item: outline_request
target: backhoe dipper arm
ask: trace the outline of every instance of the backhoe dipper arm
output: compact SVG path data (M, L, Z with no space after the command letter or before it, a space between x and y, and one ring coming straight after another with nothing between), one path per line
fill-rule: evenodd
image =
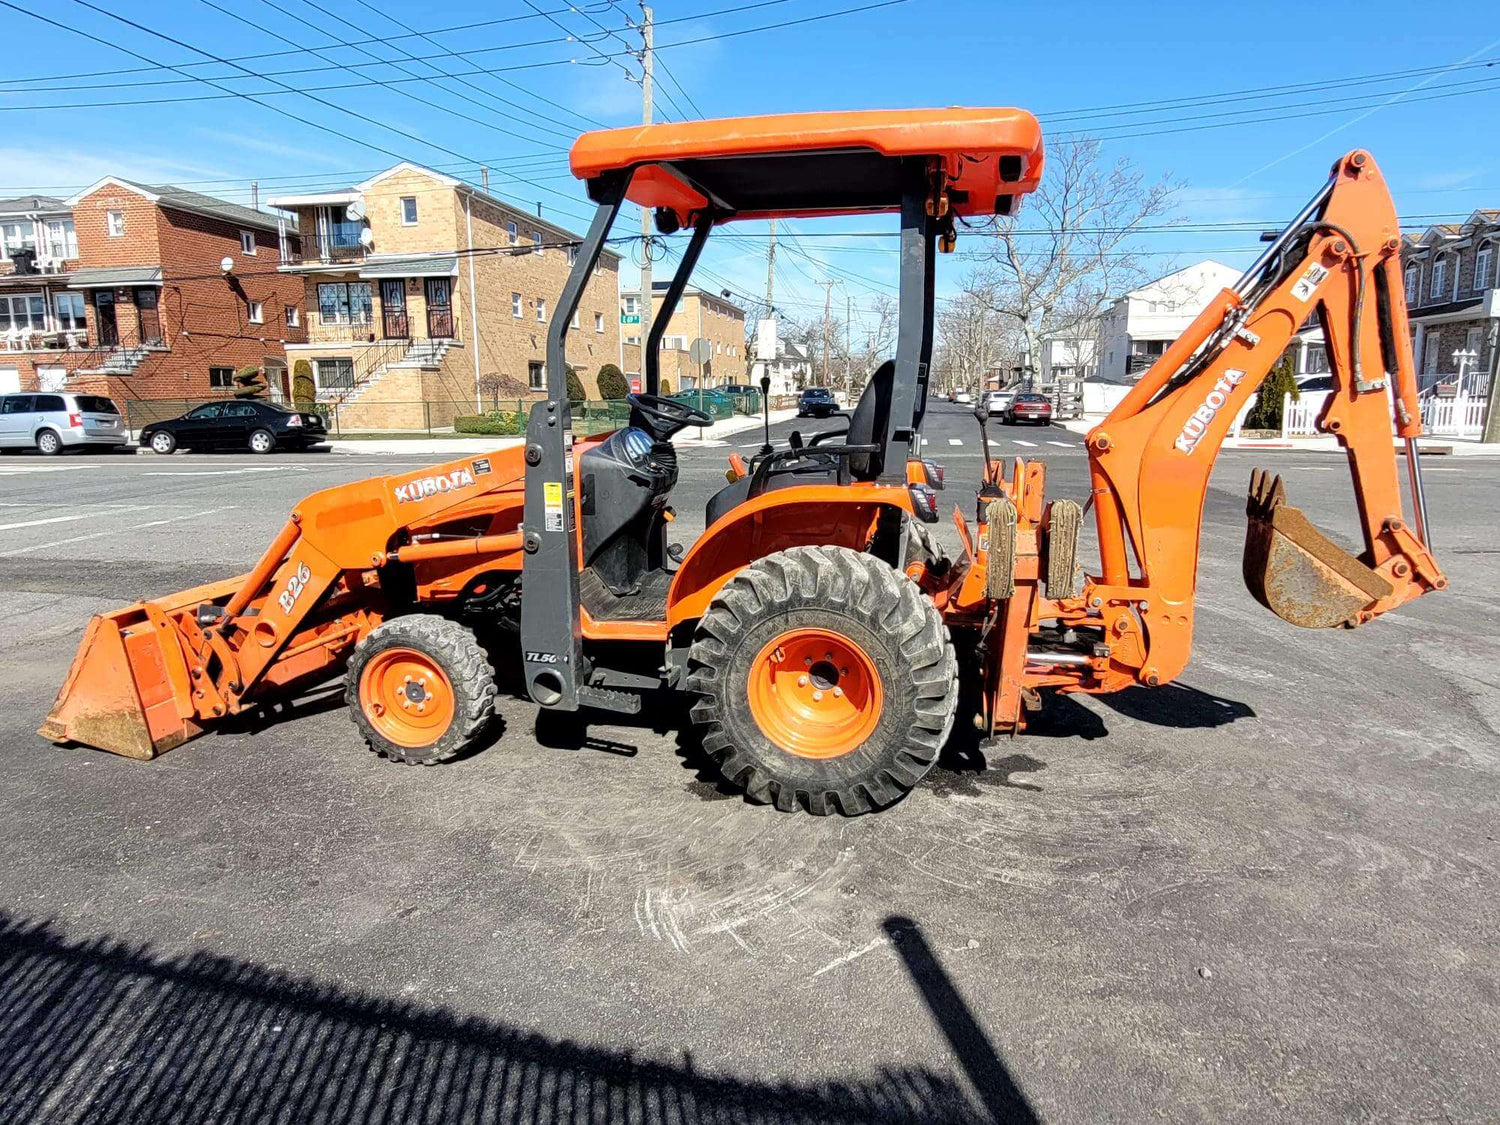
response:
M1427 546L1414 443L1422 429L1399 263L1400 228L1389 194L1370 154L1355 150L1336 163L1329 182L1234 288L1223 290L1088 438L1102 569L1083 592L1087 612L1102 615L1116 637L1139 632L1141 661L1134 678L1149 684L1166 682L1181 672L1189 657L1202 511L1214 459L1235 419L1302 325L1316 313L1324 330L1334 387L1318 426L1339 439L1349 458L1365 547L1356 560L1317 532L1297 510L1285 506L1282 482L1258 471L1252 477L1245 572L1252 593L1281 617L1303 626L1357 625L1446 583ZM1402 507L1393 436L1406 438L1419 530L1409 528ZM1133 575L1127 557L1127 541L1138 564Z

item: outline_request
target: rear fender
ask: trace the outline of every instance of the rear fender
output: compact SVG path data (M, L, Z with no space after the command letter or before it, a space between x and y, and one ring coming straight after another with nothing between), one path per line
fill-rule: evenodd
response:
M743 503L707 530L683 559L668 594L667 615L668 630L702 615L722 586L742 568L769 554L799 546L843 546L860 552L867 548L883 511L896 510L912 514L911 501L905 487L859 483L851 486L807 485L770 491Z

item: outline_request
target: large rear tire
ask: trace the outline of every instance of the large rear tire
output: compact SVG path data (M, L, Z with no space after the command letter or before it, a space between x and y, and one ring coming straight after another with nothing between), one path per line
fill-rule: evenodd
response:
M352 719L372 751L393 761L411 765L431 765L454 758L475 744L491 721L497 689L494 670L472 632L460 624L434 615L419 614L395 618L380 625L358 644L348 666L345 695Z
M707 751L730 783L743 789L749 799L792 812L798 806L815 815L866 813L895 803L931 769L950 731L957 704L957 668L952 643L938 611L913 583L876 558L843 547L800 547L770 555L743 569L723 587L700 622L688 658L688 687L699 696L690 713Z

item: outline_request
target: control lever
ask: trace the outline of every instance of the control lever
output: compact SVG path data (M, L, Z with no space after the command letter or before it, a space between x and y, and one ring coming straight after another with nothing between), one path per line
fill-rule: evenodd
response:
M760 451L761 455L768 455L773 451L769 434L769 392L771 381L769 375L763 375L759 381L762 398L764 429L764 443Z
M989 416L988 405L988 394L980 396L976 401L973 411L974 416L979 425L981 432L981 445L987 476L991 463L987 426Z

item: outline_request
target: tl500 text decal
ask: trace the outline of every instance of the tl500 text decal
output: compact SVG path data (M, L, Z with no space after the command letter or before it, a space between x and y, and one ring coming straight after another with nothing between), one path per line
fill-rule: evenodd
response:
M1232 390L1243 381L1245 374L1244 370L1227 369L1208 392L1203 403L1187 419L1174 443L1174 447L1185 454L1192 454L1207 428L1219 411L1225 405Z

